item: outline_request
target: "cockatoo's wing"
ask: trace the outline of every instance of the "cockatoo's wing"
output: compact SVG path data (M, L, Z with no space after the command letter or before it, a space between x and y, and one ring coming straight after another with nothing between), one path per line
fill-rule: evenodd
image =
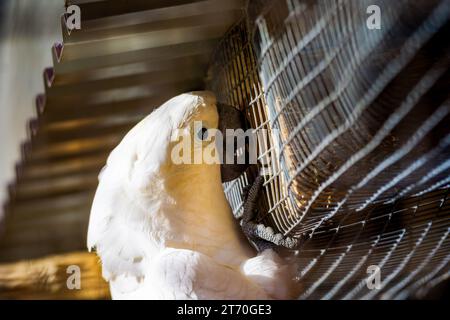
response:
M142 232L136 232L135 224L129 223L126 216L118 213L123 212L134 212L129 218L133 220L133 216L144 216L145 212L140 208L139 203L132 201L121 183L120 173L118 171L117 164L107 165L103 170L99 178L99 183L93 203L91 213L88 234L88 245L89 249L96 248L97 252L101 258L103 267L103 274L106 280L112 279L118 275L123 274L132 275L137 278L144 276L144 270L143 263L148 250L150 247L149 240L144 238ZM124 169L126 164L122 164Z
M167 248L157 255L153 260L146 278L141 284L137 284L136 289L130 292L130 279L123 278L111 281L111 290L113 298L140 299L268 299L273 298L266 294L262 287L247 277L242 270L237 270L226 265L221 264L204 254L191 250Z

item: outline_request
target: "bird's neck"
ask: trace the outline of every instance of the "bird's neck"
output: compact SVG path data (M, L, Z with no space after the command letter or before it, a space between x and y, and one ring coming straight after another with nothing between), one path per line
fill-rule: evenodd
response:
M225 261L232 257L237 260L246 259L254 254L247 241L240 230L237 222L234 218L222 187L220 173L220 167L216 165L205 166L201 165L191 165L185 169L181 166L177 167L173 174L166 180L166 190L172 190L170 195L174 200L170 207L172 219L171 223L176 232L174 239L169 241L170 246L198 251L228 263L233 261Z

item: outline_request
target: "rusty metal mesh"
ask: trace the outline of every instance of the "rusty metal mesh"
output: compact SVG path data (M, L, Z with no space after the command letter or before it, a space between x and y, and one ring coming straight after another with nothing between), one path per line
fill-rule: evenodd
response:
M450 242L448 237L450 228L448 191L450 162L449 133L450 108L448 99L449 71L449 49L445 37L449 25L450 5L449 1L396 1L251 1L248 10L248 19L233 28L215 51L210 70L210 87L222 101L236 105L246 112L251 126L256 131L266 128L271 133L259 143L259 162L270 164L265 176L264 192L260 202L261 221L282 233L301 239L297 253L299 264L298 276L303 286L300 298L394 298L421 297L449 276ZM254 174L254 170L224 187L236 217L242 210L241 190ZM371 3L383 8L382 30L369 30L366 25L366 9ZM382 290L369 290L366 284L367 266L377 265L381 269Z

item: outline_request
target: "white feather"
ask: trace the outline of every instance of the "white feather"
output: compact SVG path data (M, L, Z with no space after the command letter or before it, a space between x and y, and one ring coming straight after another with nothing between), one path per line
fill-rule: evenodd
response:
M176 165L171 161L170 153L174 144L173 138L177 129L184 129L185 134L192 132L192 121L201 121L210 128L217 128L218 120L215 96L208 92L195 92L178 96L165 103L132 129L110 155L106 165L99 176L99 185L92 205L88 234L88 249L95 248L102 261L103 275L110 283L113 298L130 299L159 299L163 298L204 299L228 298L235 299L288 298L286 290L278 288L280 277L286 277L282 263L275 253L266 253L253 259L254 253L237 227L222 188L219 164Z

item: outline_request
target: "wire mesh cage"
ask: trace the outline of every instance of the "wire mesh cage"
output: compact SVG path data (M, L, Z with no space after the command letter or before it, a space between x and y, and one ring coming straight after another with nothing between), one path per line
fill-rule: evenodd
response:
M256 56L250 40L246 22L242 21L232 29L216 49L209 72L210 76L209 86L217 95L218 100L236 106L245 111L249 125L261 139L257 140L259 153L258 157L259 163L269 164L266 169L270 171L279 171L276 166L277 162L273 160L275 153L273 148L274 144L267 112L268 110L263 91L259 78ZM261 204L267 214L258 218L262 222L276 227L279 222L273 218L283 215L273 215L271 209L276 207L278 211L286 208L276 206L284 198L281 177L273 174L273 179L265 183L266 188L271 191L266 193L267 197L263 199ZM242 194L243 187L249 184L256 174L254 168L250 168L250 170L244 173L240 178L225 184L225 190L229 201L232 205L235 216L240 217L243 210ZM270 134L258 134L264 130ZM283 214L289 214L289 210L284 210Z
M269 171L264 171L264 195L260 200L260 221L285 235L300 239L297 251L299 266L298 278L304 286L300 298L401 298L421 296L449 276L449 205L448 194L450 155L448 126L450 109L448 97L449 73L449 48L445 38L449 28L450 5L449 1L396 1L259 1L250 1L246 18L229 32L215 51L210 70L210 88L217 93L219 99L245 110L250 124L255 132L267 129L269 134L258 143L258 158L260 169L269 163ZM242 188L256 175L254 170L224 188L236 216L242 213ZM369 266L379 267L383 276L380 290L370 290L366 284ZM383 9L380 29L368 28L368 8L374 5Z

